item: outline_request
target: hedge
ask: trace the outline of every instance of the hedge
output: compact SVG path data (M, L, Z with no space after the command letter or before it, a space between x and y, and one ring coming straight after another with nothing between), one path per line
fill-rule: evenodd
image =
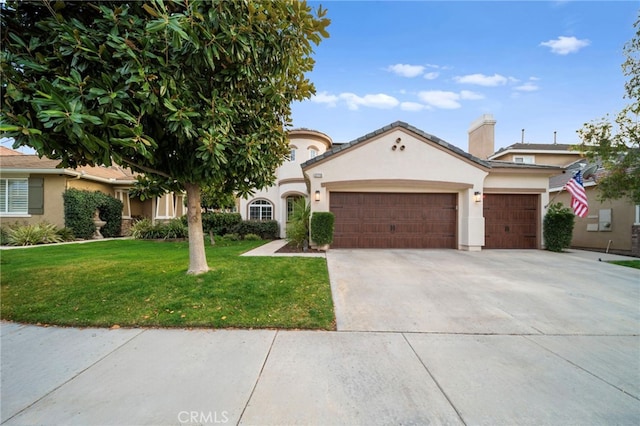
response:
M242 221L241 215L238 213L207 212L202 214L202 219L203 231L208 234L211 230L216 235L223 235L234 232L234 230Z
M334 224L335 217L333 213L329 212L314 212L311 218L310 228L311 232L311 239L316 245L321 246L328 245L333 242Z
M249 220L247 221L243 221L236 225L232 232L239 234L243 238L248 234L255 234L259 236L263 239L274 239L278 238L279 230L278 222L274 220L261 221L253 220Z
M571 243L575 217L571 209L566 207L561 203L551 204L544 218L543 223L544 240L547 251L560 252L564 249L570 247Z
M74 189L69 189L63 194L64 204L65 227L69 228L77 238L90 239L93 235L95 231L95 226L93 223L93 218L96 208L100 211L99 217L107 223L101 229L102 236L111 237L120 236L121 232L122 212L123 206L122 202L108 195L98 191L93 192Z

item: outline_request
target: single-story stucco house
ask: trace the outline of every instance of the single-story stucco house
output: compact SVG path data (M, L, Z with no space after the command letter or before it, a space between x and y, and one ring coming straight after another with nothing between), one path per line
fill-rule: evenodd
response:
M66 190L73 189L104 192L123 202L123 233L126 233L134 218L145 217L154 220L166 220L182 216L185 212L183 195L168 194L148 200L142 201L138 198L130 198L129 191L135 184L136 176L129 170L118 166L104 167L94 167L86 166L75 169L58 168L59 161L21 153L4 147L0 147L0 224L23 223L35 224L46 221L59 227L64 227L64 208L63 195Z
M395 122L346 144L334 145L329 137L320 132L304 129L295 130L290 133L291 159L280 168L276 185L240 201L240 212L244 219L274 219L279 221L283 237L291 199L302 196L309 200L312 212L329 211L335 214L334 248L447 248L475 251L484 248L533 249L542 247L542 221L549 198L549 178L562 172L560 166L480 159L483 152L493 153L495 121L491 115L483 115L469 128L469 153L404 122Z

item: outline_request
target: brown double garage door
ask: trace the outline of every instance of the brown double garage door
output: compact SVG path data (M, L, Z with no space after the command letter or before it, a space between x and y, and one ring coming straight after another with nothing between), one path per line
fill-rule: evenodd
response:
M330 192L330 210L335 216L335 224L333 248L457 248L457 193L384 193ZM537 195L488 194L484 200L485 232L486 248L537 248Z

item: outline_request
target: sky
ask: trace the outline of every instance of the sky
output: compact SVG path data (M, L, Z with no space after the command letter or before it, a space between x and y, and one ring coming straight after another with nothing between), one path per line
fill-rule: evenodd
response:
M495 150L523 141L530 143L553 143L555 131L557 143L573 144L580 142L576 132L584 123L615 115L630 101L624 97L624 45L633 38L640 1L466 1L334 1L310 2L314 6L321 4L328 12L330 37L314 49L315 69L306 75L315 84L316 94L311 99L293 104L293 127L314 129L329 135L335 143L349 142L398 120L403 121L464 150L468 151L468 131L470 124L484 114L492 114L497 123L495 129Z
M314 129L329 135L335 143L349 142L396 121L401 120L464 150L468 150L468 130L471 123L484 114L492 114L495 120L496 150L521 141L523 128L525 143L554 143L554 131L558 143L574 144L579 142L576 132L583 124L609 115L613 117L630 101L624 98L623 46L634 37L633 24L638 17L640 1L333 1L309 2L316 7L321 4L328 12L330 37L314 49L315 69L307 75L316 86L316 95L307 101L294 103L292 109L293 127ZM0 141L5 147L12 144Z

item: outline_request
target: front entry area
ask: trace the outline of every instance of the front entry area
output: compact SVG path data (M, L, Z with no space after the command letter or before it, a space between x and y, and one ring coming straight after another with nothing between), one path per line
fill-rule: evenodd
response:
M457 248L457 193L379 193L357 192L330 192L330 210L335 216L335 225L332 248Z

